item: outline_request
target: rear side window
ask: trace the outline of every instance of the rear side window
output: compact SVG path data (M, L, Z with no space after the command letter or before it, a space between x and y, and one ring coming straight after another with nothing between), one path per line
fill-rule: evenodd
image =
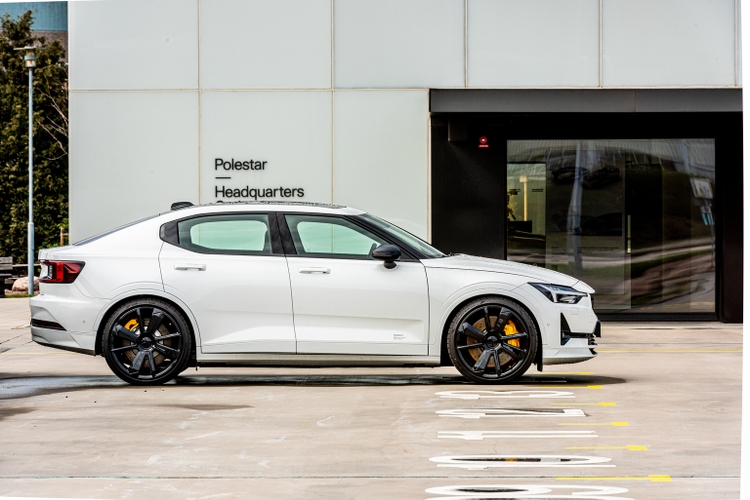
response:
M270 239L269 221L267 214L239 214L231 215L204 216L177 222L178 242L179 246L194 251L204 253L254 254L272 254Z

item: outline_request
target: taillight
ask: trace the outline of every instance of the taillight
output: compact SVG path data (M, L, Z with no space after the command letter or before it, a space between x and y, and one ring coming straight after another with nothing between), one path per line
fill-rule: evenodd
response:
M45 283L72 283L79 275L85 264L84 262L70 261L62 261L40 260L41 264L46 267L46 274L40 277L40 282Z

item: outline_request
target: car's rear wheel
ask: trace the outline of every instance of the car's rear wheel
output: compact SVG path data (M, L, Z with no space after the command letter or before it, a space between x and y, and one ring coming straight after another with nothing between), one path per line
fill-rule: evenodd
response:
M126 303L117 308L106 323L102 340L102 351L111 370L122 380L135 385L158 385L171 380L187 367L192 345L192 337L188 323L181 312L169 303L155 299L138 299Z
M450 325L447 340L447 348L453 365L466 377L473 381L481 383L506 383L517 379L527 371L536 356L538 331L530 315L516 302L497 297L488 297L474 300L463 307L456 315Z

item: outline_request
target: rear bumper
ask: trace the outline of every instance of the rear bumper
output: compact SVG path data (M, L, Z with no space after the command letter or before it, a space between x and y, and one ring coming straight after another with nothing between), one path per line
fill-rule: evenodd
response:
M95 355L94 349L87 349L82 347L69 332L55 329L50 329L31 326L32 340L41 345L84 354Z
M94 355L96 334L94 327L98 314L104 305L103 301L89 298L78 298L72 292L70 296L62 297L57 295L53 296L44 294L31 298L29 303L32 323L31 328L32 340L42 345Z

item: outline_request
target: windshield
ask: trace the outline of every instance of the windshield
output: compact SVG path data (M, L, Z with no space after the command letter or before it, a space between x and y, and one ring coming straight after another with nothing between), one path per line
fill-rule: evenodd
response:
M384 220L369 214L362 214L361 217L376 227L389 235L393 236L423 254L425 258L436 258L443 257L446 255L419 238L404 230Z

